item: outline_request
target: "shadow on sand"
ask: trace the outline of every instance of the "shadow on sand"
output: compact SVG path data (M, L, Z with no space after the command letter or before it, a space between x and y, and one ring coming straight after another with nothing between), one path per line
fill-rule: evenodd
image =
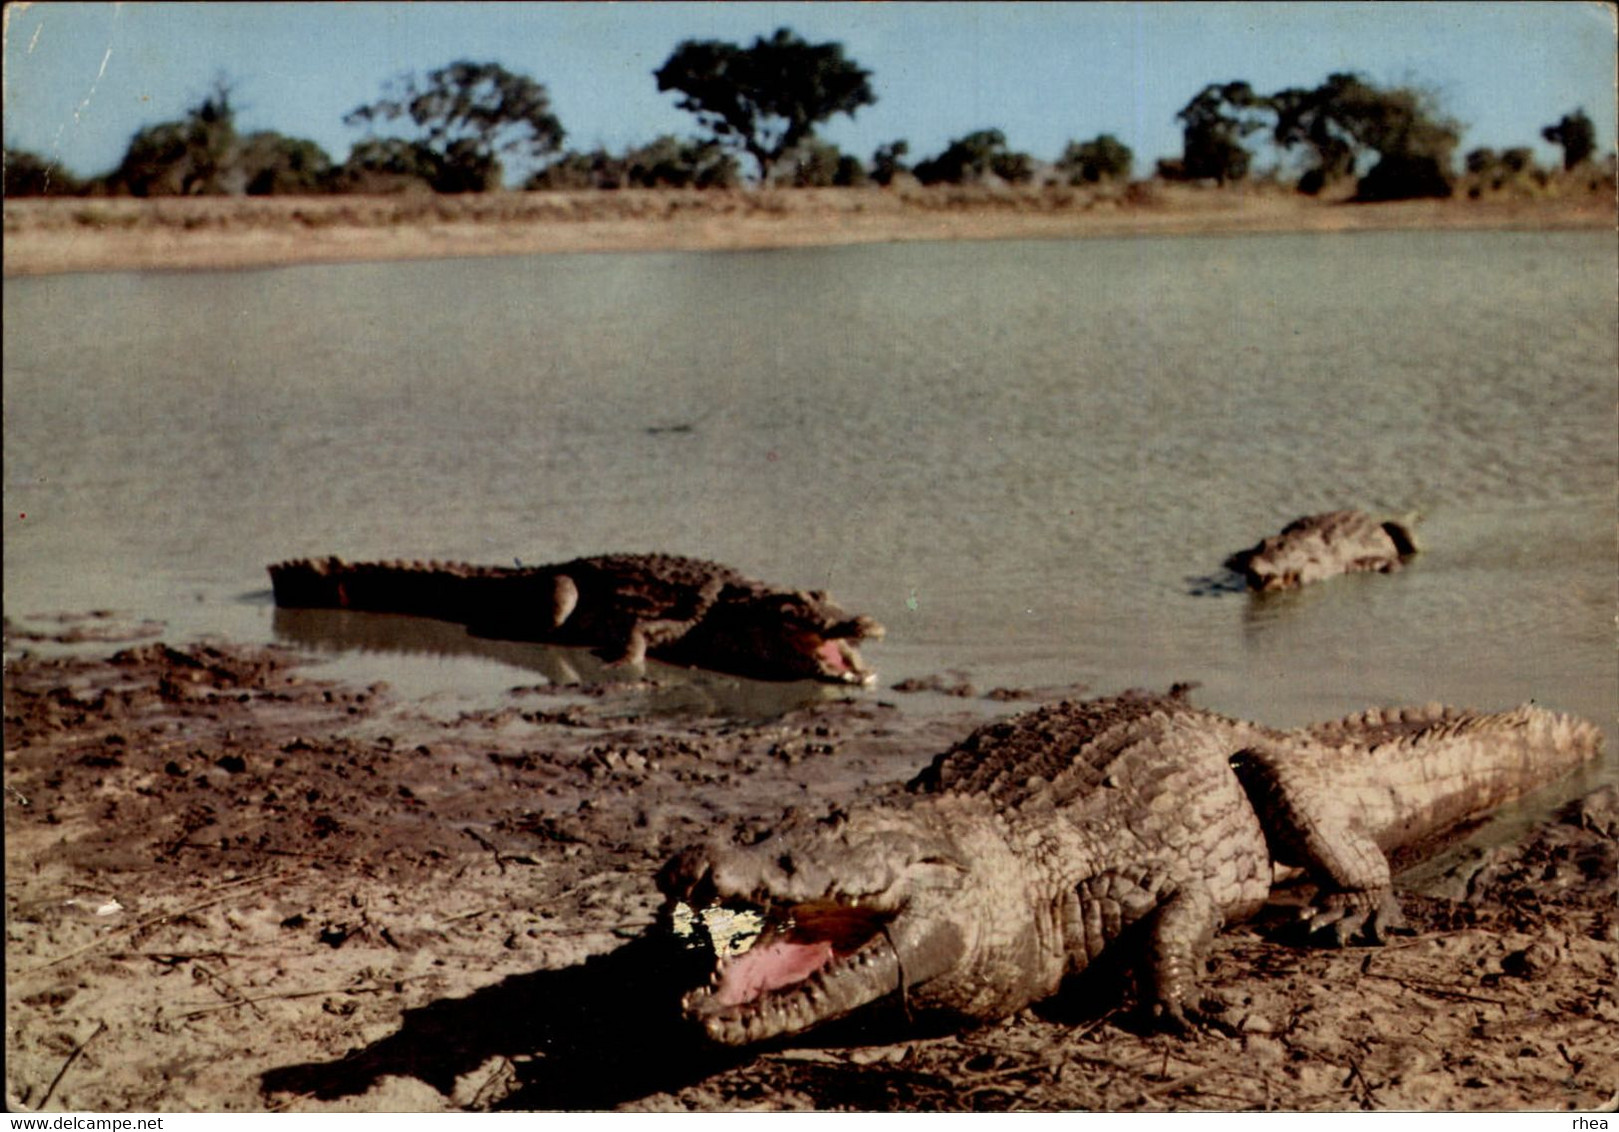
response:
M961 1025L940 1017L911 1018L895 998L872 1004L857 1015L802 1034L742 1049L717 1047L679 1017L679 994L707 975L706 961L652 934L570 968L511 976L462 998L440 1000L405 1012L397 1032L336 1060L289 1065L267 1071L260 1082L265 1095L292 1094L329 1101L363 1094L385 1076L413 1077L451 1097L459 1079L498 1057L515 1058L516 1081L492 1107L520 1111L602 1111L657 1093L673 1093L782 1047L837 1049L942 1037ZM951 1082L906 1067L795 1063L760 1070L763 1079L788 1073L794 1089L821 1107L852 1107L862 1110L902 1109L913 1091L949 1092ZM1037 1015L1072 1025L1118 1011L1127 978L1112 954L1075 982L1080 986L1038 1006Z
M451 1097L458 1079L497 1057L515 1058L516 1082L493 1107L505 1111L596 1111L608 1109L657 1093L675 1092L781 1046L834 1047L891 1043L904 1037L935 1036L950 1027L941 1021L918 1025L892 1004L874 1004L859 1016L827 1025L808 1038L804 1035L738 1050L713 1045L680 1016L678 1001L683 991L707 976L708 964L695 952L684 952L654 933L572 967L512 976L461 998L439 1000L406 1012L396 1033L334 1060L287 1065L267 1071L260 1082L265 1095L288 1094L331 1100L361 1095L386 1076L413 1077ZM863 1072L848 1066L843 1072L816 1074L798 1084L827 1103L861 1097ZM883 1107L877 1091L856 1107Z
M327 1100L363 1094L384 1076L413 1076L449 1097L458 1079L498 1056L526 1058L517 1064L519 1084L498 1106L507 1109L602 1110L652 1093L682 1088L750 1056L704 1043L679 1017L678 996L695 979L687 957L660 938L645 937L574 967L512 976L461 998L439 1000L405 1012L398 1032L336 1060L283 1066L264 1073L261 1085L266 1094L291 1093Z

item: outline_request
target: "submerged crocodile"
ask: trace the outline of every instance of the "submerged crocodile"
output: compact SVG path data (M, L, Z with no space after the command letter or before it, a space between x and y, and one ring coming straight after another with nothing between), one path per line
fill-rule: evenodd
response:
M933 1010L966 1020L998 1019L1055 993L1064 981L1121 941L1139 973L1142 1003L1165 1029L1184 1029L1195 972L1215 931L1260 910L1281 867L1301 868L1317 886L1296 930L1307 941L1328 945L1379 942L1402 921L1391 891L1391 857L1432 849L1440 837L1595 757L1602 740L1592 724L1530 706L1490 715L1438 707L1369 712L1336 722L1284 732L1194 709L1175 691L1052 706L983 727L946 752L891 799L819 820L796 816L753 847L695 847L673 858L658 876L673 926L713 949L717 958L709 983L686 994L682 1011L718 1043L738 1045L803 1031L895 994L911 1013Z
M269 566L276 603L282 607L343 609L414 615L464 624L475 636L593 647L611 662L639 663L646 657L764 680L815 680L863 685L875 679L856 648L861 640L881 638L884 627L868 617L847 615L825 592L785 591L753 580L728 567L696 559L664 555L629 554L581 558L557 565L500 567L448 563L348 562L335 558L293 560Z
M1404 560L1418 551L1410 524L1392 520L1378 521L1360 511L1344 510L1303 517L1285 526L1281 532L1229 557L1224 565L1242 575L1252 590L1267 591L1295 588L1339 574L1374 571L1387 573L1399 569Z

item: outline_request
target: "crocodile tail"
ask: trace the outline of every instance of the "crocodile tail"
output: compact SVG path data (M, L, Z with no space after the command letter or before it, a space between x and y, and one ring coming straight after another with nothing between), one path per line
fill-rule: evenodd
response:
M342 608L344 603L341 580L350 567L339 558L332 556L323 558L287 560L268 566L276 605L287 608Z
M489 570L435 562L378 562L348 563L336 557L287 561L269 567L276 604L282 607L340 609L403 614L464 622L477 596L474 592Z
M1368 811L1382 811L1382 818L1371 822L1385 847L1412 844L1478 818L1497 807L1558 780L1599 755L1604 744L1601 730L1587 720L1529 705L1498 713L1477 713L1431 705L1416 708L1376 710L1306 730L1311 737L1338 750L1338 792L1345 797L1364 791Z

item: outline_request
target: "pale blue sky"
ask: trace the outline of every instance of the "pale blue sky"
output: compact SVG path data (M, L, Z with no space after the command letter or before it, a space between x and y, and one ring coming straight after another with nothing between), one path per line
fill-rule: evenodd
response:
M878 104L827 124L821 136L866 160L880 143L906 138L913 160L936 153L951 139L980 128L1001 128L1012 147L1051 161L1068 142L1112 132L1136 151L1138 173L1181 150L1175 112L1207 82L1244 79L1261 91L1317 84L1332 71L1355 70L1382 84L1418 84L1436 95L1442 110L1467 125L1461 147L1532 145L1546 162L1558 152L1539 140L1540 129L1580 105L1593 118L1604 153L1614 146L1616 28L1611 5L1580 0L1515 2L909 3L824 3L45 3L5 6L4 131L6 144L58 159L81 176L114 168L138 128L182 117L222 73L234 83L239 126L313 139L339 162L362 134L341 124L344 113L379 96L386 79L457 60L495 61L544 83L573 149L624 148L666 133L695 136L696 122L651 76L683 38L720 39L745 44L784 25L812 42L837 41L871 74Z

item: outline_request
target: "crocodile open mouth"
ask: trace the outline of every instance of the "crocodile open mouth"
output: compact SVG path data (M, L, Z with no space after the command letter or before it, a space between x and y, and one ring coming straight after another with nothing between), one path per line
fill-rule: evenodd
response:
M805 650L814 660L823 678L839 682L865 684L873 681L876 675L866 668L854 644L846 638L826 638L811 636L802 643Z
M884 626L869 617L858 616L830 625L823 624L814 628L805 627L795 638L794 644L813 665L820 679L843 683L868 684L875 682L875 673L865 665L856 646L862 642L881 640L886 632Z
M886 931L895 916L866 907L826 901L767 910L718 905L695 912L685 903L677 904L672 915L674 931L690 945L711 950L716 961L707 984L688 993L681 1002L687 1016L702 1023L714 1039L734 1044L805 1028L884 995L898 987L898 962ZM858 972L861 990L845 985L846 977ZM881 968L894 967L892 976Z

